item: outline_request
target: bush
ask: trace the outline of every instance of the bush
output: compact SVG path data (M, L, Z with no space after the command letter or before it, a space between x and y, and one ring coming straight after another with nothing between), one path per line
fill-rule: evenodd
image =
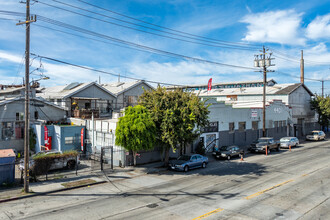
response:
M201 141L200 141L197 146L196 149L196 153L198 154L205 155L206 152L205 151L204 143Z

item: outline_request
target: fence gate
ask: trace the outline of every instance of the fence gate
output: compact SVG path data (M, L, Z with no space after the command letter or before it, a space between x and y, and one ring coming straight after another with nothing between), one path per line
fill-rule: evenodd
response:
M101 147L101 151L95 151L95 152L91 154L91 169L94 171L100 171L109 172L113 170L113 148L112 146L108 146L106 147Z

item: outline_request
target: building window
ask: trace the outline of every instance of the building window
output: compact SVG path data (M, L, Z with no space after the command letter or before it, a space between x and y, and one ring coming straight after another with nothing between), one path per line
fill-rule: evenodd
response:
M252 121L252 130L258 130L258 121Z
M19 112L16 112L16 119L18 122L19 118Z
M239 122L239 131L245 131L246 127L246 122Z
M38 111L35 111L34 114L34 118L37 119L39 118Z
M2 134L2 140L9 140L14 139L14 126L12 122L3 122L2 125L2 132L1 130Z
M234 122L230 122L229 125L229 132L234 132L235 128L235 126Z

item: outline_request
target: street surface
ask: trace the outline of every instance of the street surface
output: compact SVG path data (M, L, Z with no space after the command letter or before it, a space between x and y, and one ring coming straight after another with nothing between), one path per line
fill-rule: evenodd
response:
M306 142L290 152L286 149L279 152L273 152L268 156L261 154L250 154L242 161L238 158L230 161L224 160L219 161L211 160L206 169L196 169L187 173L171 171L165 171L159 174L146 174L138 176L118 175L109 176L110 183L73 190L4 203L0 204L0 219L118 219L231 219L330 219L330 141Z

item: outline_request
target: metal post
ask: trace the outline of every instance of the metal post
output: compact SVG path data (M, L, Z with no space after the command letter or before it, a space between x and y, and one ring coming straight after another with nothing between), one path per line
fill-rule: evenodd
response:
M322 98L324 98L324 80L320 81L322 82Z
M111 151L111 168L113 171L113 147L112 145L110 149Z
M30 23L28 22L30 19L30 0L26 0L26 40L25 61L25 125L24 146L24 192L27 193L29 192L29 89L30 91L29 84L29 69L30 41Z
M266 100L266 94L267 74L266 76L267 72L265 58L265 48L263 45L263 58L262 56L263 62L263 137L266 137L266 130L265 126L266 120L266 112L265 108Z
M103 161L104 151L104 147L101 147L101 155L100 159L101 171L103 171Z

